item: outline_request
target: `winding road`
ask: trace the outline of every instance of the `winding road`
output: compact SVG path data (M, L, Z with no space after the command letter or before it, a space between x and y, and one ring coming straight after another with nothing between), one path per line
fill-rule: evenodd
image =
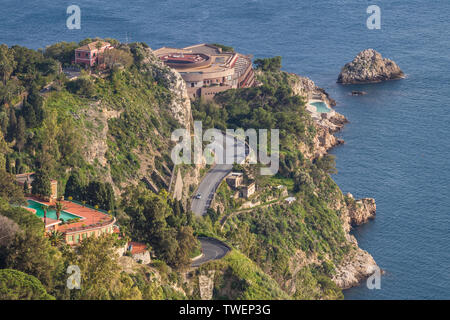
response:
M198 237L199 241L201 242L202 250L203 255L199 258L192 262L191 267L198 267L203 264L210 261L220 259L226 255L230 250L230 248L222 242L216 239L212 238L203 238Z
M207 210L210 206L216 191L223 179L232 171L233 165L231 164L217 164L212 168L210 169L201 182L195 193L191 203L191 209L194 214L201 217L206 214ZM231 250L228 246L219 240L212 238L199 237L202 249L202 256L192 262L191 267L198 267L203 264L210 261L220 259L226 255ZM227 155L224 155L225 163L241 163L244 161L249 149L243 141L237 140L235 142L234 137L228 135L224 135L225 139L224 143L233 144L235 148L236 155L231 156ZM202 195L200 199L198 199L194 196L198 194Z
M191 210L196 216L204 216L214 197L215 192L224 178L232 171L233 165L231 164L217 164L211 169L210 169L201 182L191 202ZM240 153L234 156L224 155L224 158L229 161L222 161L225 163L242 163L245 159L248 148L244 142L239 140L233 142L234 137L225 134L225 138L230 145L234 143L235 153L240 152ZM202 195L200 199L194 197L198 194Z

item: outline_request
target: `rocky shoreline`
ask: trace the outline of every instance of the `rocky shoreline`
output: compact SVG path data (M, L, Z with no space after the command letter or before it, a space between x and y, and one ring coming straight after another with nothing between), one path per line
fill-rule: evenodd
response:
M331 208L341 213L341 219L346 236L348 242L353 245L349 253L345 256L340 264L336 266L336 273L332 279L340 289L347 289L359 285L374 273L379 268L371 255L366 251L360 248L355 237L350 234L350 230L375 218L376 214L376 204L374 198L354 199L351 194L343 195L340 191L340 194L334 203L329 204ZM302 152L311 159L325 155L333 148L344 143L344 140L337 138L334 134L342 129L348 121L344 115L340 114L335 111L332 117L326 117L313 120L318 134L314 140L313 154L306 148ZM292 86L294 93L302 96L306 99L319 99L331 106L336 106L336 101L329 97L325 90L316 86L314 82L308 78L292 74L294 76Z

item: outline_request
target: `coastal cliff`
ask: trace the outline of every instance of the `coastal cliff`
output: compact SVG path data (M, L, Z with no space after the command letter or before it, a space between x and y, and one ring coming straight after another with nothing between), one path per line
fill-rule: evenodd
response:
M375 219L376 211L376 206L375 199L371 198L367 198L356 200L353 197L349 192L345 198L349 211L350 222L352 226L358 226L368 222L369 221Z
M390 80L403 79L405 76L403 72L395 62L387 58L383 58L381 54L372 49L366 49L357 55L352 62L346 64L342 69L337 80L338 83L347 84L375 83Z
M343 228L346 233L347 242L352 244L352 249L345 255L340 263L336 267L335 273L332 279L341 289L347 289L360 284L375 272L379 268L370 253L360 248L355 237L350 234L351 229L367 222L375 218L376 212L376 206L375 199L371 198L364 198L355 200L351 194L343 195L340 191L336 196L335 201L330 202L331 207L339 212Z
M340 217L347 242L351 244L351 249L342 259L340 263L336 265L335 273L332 278L334 282L339 288L344 289L359 285L363 281L373 274L379 268L371 255L366 251L359 247L356 238L349 233L352 228L363 224L375 218L376 212L376 206L375 199L371 198L357 199L356 201L349 192L345 197L339 189L328 201L328 206L340 213ZM336 113L330 118L324 118L314 121L314 125L316 130L316 134L313 140L313 145L308 148L306 145L302 145L301 149L304 154L311 159L323 156L327 154L329 150L345 142L341 139L336 138L334 134L343 128L348 121L342 114ZM302 96L306 100L315 98L324 101L331 106L336 106L336 101L330 98L326 91L316 86L314 82L308 78L292 74L291 86L295 94ZM294 270L298 270L302 266L310 264L318 264L317 257L308 258L302 253L303 259L295 259L296 263L292 263ZM291 281L286 284L291 291L295 291L295 283ZM298 253L293 257L299 257Z

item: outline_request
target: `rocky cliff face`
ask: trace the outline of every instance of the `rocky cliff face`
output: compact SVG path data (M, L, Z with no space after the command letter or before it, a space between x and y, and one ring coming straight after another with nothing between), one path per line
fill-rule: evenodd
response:
M155 56L150 48L145 49L145 56L141 63L141 70L150 71L154 74L157 74L161 77L165 78L169 88L173 95L171 103L168 107L176 120L185 128L189 129L192 118L190 100L187 91L185 82L176 70L164 65L162 61Z
M355 200L351 194L344 195L339 190L334 197L334 200L329 202L330 208L339 212L343 228L346 233L347 242L352 245L352 249L342 260L340 264L336 266L336 272L332 279L340 288L345 289L358 285L363 281L374 273L379 268L371 255L366 251L360 248L355 237L349 233L352 228L367 222L375 218L376 210L375 199L369 198Z
M358 226L363 224L369 221L374 219L376 214L376 206L375 199L371 198L363 198L365 199L347 201L348 204L350 223L353 226ZM347 199L353 199L353 196L351 194L347 194Z
M339 288L346 289L358 285L376 271L378 267L372 256L366 251L359 248L356 238L349 233L352 227L360 225L370 220L375 218L376 210L375 200L370 198L355 200L351 194L345 196L339 190L328 205L332 209L340 213L343 228L346 233L346 238L352 248L348 254L343 258L340 264L336 266L336 272L332 279ZM302 146L302 152L310 159L325 155L330 149L340 144L344 143L344 141L335 137L334 134L341 129L349 121L342 115L336 112L335 115L329 119L325 118L315 120L314 125L316 129L316 135L313 140L313 146ZM292 79L291 86L294 92L307 100L312 99L319 99L326 102L331 106L337 105L322 88L317 87L313 81L307 78L296 75L292 75ZM304 256L301 260L294 259L296 268L292 268L291 272L295 273L299 266L316 263L314 256L306 260ZM289 292L293 292L296 286L292 283L286 283Z
M363 250L356 246L355 246L345 258L344 258L342 263L336 267L335 272L336 272L332 279L336 284L336 285L342 289L347 289L358 285L373 274L378 270L378 266L373 258L368 252Z
M346 64L341 71L337 81L339 83L348 84L371 83L404 78L404 73L394 61L382 57L380 53L372 49L368 49L359 53L352 62Z

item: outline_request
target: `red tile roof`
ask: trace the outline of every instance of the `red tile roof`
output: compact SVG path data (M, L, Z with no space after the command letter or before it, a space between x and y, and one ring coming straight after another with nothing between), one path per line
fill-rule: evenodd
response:
M137 242L129 242L128 245L129 247L131 244L132 248L131 253L132 255L142 253L146 251L147 250L147 246L145 244Z

